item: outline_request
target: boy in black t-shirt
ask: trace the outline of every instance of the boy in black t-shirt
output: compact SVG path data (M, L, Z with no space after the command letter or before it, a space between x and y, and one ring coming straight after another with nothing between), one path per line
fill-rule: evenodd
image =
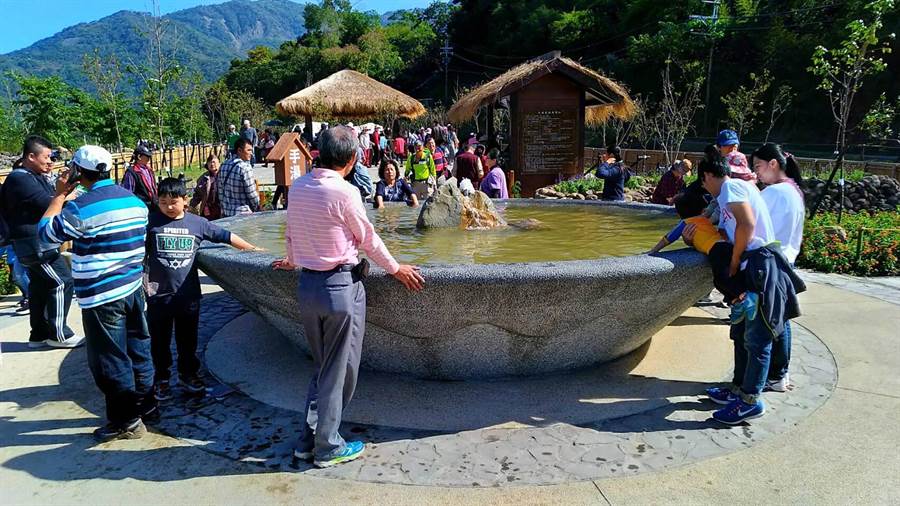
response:
M180 382L187 391L195 393L205 392L205 385L198 375L200 362L196 355L199 319L200 286L195 257L202 240L229 244L241 250L258 250L254 246L227 230L220 227L197 215L185 213L187 191L183 181L175 178L167 178L160 182L158 189L158 208L150 213L146 246L147 256L147 317L151 339L151 350L155 368L154 395L159 401L171 398L170 380L172 362L171 345L172 328L174 324Z

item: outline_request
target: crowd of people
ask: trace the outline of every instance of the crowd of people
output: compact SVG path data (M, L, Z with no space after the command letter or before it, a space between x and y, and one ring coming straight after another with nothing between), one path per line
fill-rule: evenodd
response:
M726 406L712 415L714 419L731 425L762 416L766 408L761 396L763 391L787 392L790 386L791 319L800 315L797 294L805 290L805 285L792 269L802 242L805 211L799 167L793 157L776 144L766 143L751 154L752 164L739 149L739 138L733 130L725 130L719 134L715 145L708 146L698 166L698 179L685 187L682 179L692 166L678 163L670 170L672 183L659 192L659 200L673 204L682 221L660 240L650 253L656 253L679 238L708 256L715 286L723 295L731 310L730 336L734 346L734 373L732 381L726 386L709 388L706 392L709 400Z
M172 398L171 369L176 366L180 385L190 394L206 391L197 356L200 287L195 257L201 241L229 244L242 251L256 247L213 222L217 218L258 211L261 202L253 175L254 150L261 143L247 121L241 131L229 134L229 156L222 165L211 155L191 197L182 178L156 179L152 169L153 150L139 145L120 185L111 180L112 155L100 146L84 146L77 151L66 172L51 180L51 143L34 135L25 140L21 161L0 189L0 214L20 270L16 277L30 301L30 348L86 346L90 370L106 401L107 424L93 432L98 439L139 438L159 415L158 402ZM508 198L506 176L499 163L499 146L480 144L474 134L461 143L451 124L405 132L361 129L350 124L328 127L305 137L316 154L315 168L293 181L287 193L286 257L272 263L274 269L299 271L298 307L315 366L307 396L305 420L293 456L326 467L353 460L366 450L362 441L345 441L338 431L343 411L354 394L365 325L365 280L370 265L360 251L411 291L422 290L425 282L417 267L396 262L365 214L366 197L371 195L375 209L393 201L415 206L433 193L440 179L457 178L461 188L479 188L493 198ZM800 314L796 294L806 289L791 269L801 246L804 216L799 170L792 156L773 143L761 146L747 160L733 131L723 131L697 167L698 181L684 185L693 164L678 161L663 178L653 200L674 206L682 221L651 250L653 254L679 238L709 257L714 283L731 307L731 338L734 343L734 377L729 385L707 389L709 399L725 406L712 417L730 425L764 415L763 391L788 391L791 338L790 319ZM610 147L595 173L605 181L603 199L621 200L630 171L623 165L620 148ZM73 295L81 306L84 336L77 336L65 323ZM379 181L373 188L367 172L370 164L378 166ZM61 244L71 242L71 268L60 253ZM173 334L178 357L175 365L170 347Z
M0 188L0 214L4 239L27 274L30 323L29 348L74 348L85 344L90 370L106 401L106 424L93 432L97 439L139 438L146 430L143 422L159 419L158 401L170 398L171 341L174 329L180 383L187 392L205 393L197 351L200 287L195 257L201 241L226 243L247 251L255 247L200 215L187 212L189 194L182 179L168 177L158 182L152 172L152 149L140 144L119 186L110 178L112 155L103 147L86 145L76 151L67 171L52 178L52 145L45 139L32 135L24 141L22 158ZM73 296L81 307L84 336L77 336L66 322ZM208 182L200 199L200 213L210 216L218 205L209 198L215 194ZM70 244L71 261L67 263L61 253L62 244ZM217 173L217 161L210 158L207 173Z

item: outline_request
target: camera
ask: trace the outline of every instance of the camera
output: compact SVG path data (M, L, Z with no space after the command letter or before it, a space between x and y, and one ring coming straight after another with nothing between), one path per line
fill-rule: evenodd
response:
M74 163L69 163L68 180L68 184L74 184L79 180L81 176L80 168Z

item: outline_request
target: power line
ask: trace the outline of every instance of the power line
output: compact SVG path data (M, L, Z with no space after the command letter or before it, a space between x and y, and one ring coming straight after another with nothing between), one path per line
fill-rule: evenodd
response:
M456 58L466 62L472 64L485 68L493 70L504 71L504 73L509 68L504 68L488 65L483 64L470 59L464 57L458 54L452 54L452 56Z

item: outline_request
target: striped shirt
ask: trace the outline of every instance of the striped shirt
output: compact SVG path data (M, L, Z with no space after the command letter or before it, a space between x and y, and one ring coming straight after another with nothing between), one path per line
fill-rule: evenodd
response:
M358 264L358 248L362 249L370 259L392 275L399 270L399 265L387 249L369 221L359 195L359 191L333 170L317 168L294 181L290 189L286 229L287 257L290 262L301 267L318 271L327 271L343 264Z
M65 204L60 214L50 218L42 218L38 225L40 241L51 243L73 240L72 253L72 271L76 298L82 308L92 308L126 297L142 286L143 262L145 251L145 239L148 216L147 206L130 192L108 179L96 182L86 193Z
M259 210L260 202L256 187L251 162L242 160L237 156L224 163L219 172L217 193L222 210L222 216L226 217L241 214L248 214Z

